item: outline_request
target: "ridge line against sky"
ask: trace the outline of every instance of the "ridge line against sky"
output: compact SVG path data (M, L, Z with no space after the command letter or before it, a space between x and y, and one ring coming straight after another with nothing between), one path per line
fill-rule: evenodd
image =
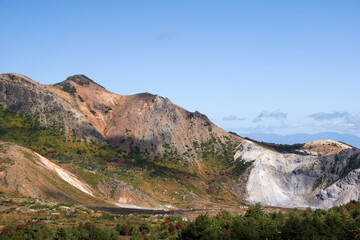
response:
M167 97L176 104L191 111L197 110L209 116L212 121L224 129L235 129L239 132L262 132L283 134L331 131L360 135L360 116L358 107L360 83L360 0L339 1L331 0L307 1L208 1L37 1L18 1L0 0L0 29L3 34L0 43L0 49L3 55L0 61L0 73L17 72L28 76L38 82L48 84L59 82L71 75L80 73L86 75L113 92L124 95L142 92L148 92Z

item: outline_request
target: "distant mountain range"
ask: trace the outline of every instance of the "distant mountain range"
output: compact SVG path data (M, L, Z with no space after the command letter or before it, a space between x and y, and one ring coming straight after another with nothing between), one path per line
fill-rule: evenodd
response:
M360 137L354 135L348 134L344 134L333 132L322 132L315 134L305 134L301 133L286 135L271 134L261 133L253 133L243 134L239 133L240 136L250 138L259 141L274 143L279 144L288 144L305 143L316 140L321 139L331 139L336 141L340 141L351 145L357 148L360 148Z

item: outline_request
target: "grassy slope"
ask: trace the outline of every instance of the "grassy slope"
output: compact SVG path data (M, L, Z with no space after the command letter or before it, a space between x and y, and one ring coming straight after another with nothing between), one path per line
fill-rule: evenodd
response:
M236 197L224 187L224 183L228 183L238 178L233 170L236 166L233 161L233 155L232 151L239 142L229 137L224 144L214 137L206 143L199 143L196 152L201 158L201 169L197 166L184 162L183 158L174 150L169 147L163 155L149 158L147 154L135 148L126 156L117 151L113 147L103 145L93 142L88 142L75 138L74 135L66 136L60 128L54 127L44 128L37 119L30 116L9 112L0 106L0 139L5 141L12 142L31 149L48 158L55 160L64 167L74 172L89 184L95 188L100 180L114 178L127 182L160 201L173 204L181 204L194 201L205 202L211 201L216 203L220 200L230 203L237 202ZM219 152L218 144L221 144L224 150Z
M0 190L1 192L10 196L11 197L21 196L23 194L34 197L42 196L53 201L65 201L70 203L83 204L87 206L98 206L111 207L113 205L103 200L102 197L93 197L81 191L64 180L57 174L53 171L51 171L40 161L39 157L29 150L14 144L4 142L0 141L0 158L1 176L0 181L2 184Z

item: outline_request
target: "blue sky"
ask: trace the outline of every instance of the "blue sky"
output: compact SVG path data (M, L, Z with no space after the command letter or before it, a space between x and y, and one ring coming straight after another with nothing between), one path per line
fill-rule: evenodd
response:
M167 97L175 103L191 111L197 110L208 115L211 120L224 129L240 132L260 132L284 134L330 131L360 135L360 113L358 105L360 97L360 0L306 0L282 1L278 0L196 1L192 0L140 1L83 1L79 0L65 1L36 1L0 0L0 52L0 73L15 72L22 73L41 83L51 84L62 81L68 76L80 73L85 74L113 92L125 95L141 92L149 92Z

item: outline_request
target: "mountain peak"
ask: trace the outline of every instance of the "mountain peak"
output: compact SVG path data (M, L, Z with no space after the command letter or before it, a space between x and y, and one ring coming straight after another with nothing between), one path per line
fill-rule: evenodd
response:
M60 83L66 83L73 82L80 85L84 86L89 85L94 85L101 88L105 89L104 87L95 82L85 75L81 74L78 74L71 76L64 81Z
M33 84L38 84L37 82L26 76L18 73L3 73L5 74L0 74L0 77L5 77L9 79L10 80L24 80Z
M340 142L328 139L320 139L322 140L317 140L306 143L303 147L303 149L305 149L309 150L311 154L316 155L322 156L326 155L337 154L343 150L346 149L352 148L350 146Z

